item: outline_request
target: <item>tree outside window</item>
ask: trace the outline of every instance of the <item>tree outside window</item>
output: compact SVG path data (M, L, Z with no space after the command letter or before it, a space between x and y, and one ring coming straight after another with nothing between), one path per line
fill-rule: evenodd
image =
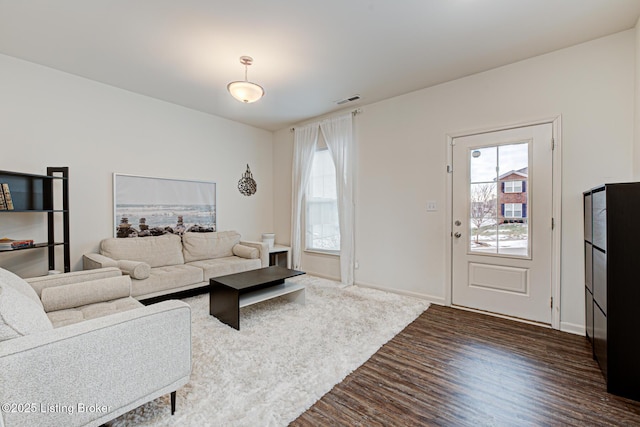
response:
M473 226L473 231L475 235L475 243L479 243L479 237L482 232L482 227L491 224L495 224L497 210L496 183L484 183L482 184L471 184L471 222Z

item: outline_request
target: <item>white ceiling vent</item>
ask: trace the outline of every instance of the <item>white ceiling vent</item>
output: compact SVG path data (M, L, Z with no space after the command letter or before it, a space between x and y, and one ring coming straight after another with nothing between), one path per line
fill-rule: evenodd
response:
M340 105L355 101L360 99L360 95L356 94L357 95L353 95L347 98L336 101L336 104Z

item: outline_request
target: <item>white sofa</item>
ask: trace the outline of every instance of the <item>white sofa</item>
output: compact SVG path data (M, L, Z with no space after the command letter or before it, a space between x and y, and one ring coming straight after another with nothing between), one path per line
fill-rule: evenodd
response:
M189 381L191 370L191 310L187 304L176 300L145 306L130 296L130 279L114 267L35 278L24 280L6 270L0 269L0 404L0 426L99 426L151 400L170 393L173 412L175 406L175 391Z
M178 295L208 286L210 278L261 268L269 266L269 252L267 243L260 242L242 241L240 234L235 231L224 231L220 232L198 233L187 232L180 236L172 234L157 236L130 238L109 238L101 241L98 253L85 254L83 258L83 266L85 270L115 266L131 277L133 297L139 300L157 300L170 295Z

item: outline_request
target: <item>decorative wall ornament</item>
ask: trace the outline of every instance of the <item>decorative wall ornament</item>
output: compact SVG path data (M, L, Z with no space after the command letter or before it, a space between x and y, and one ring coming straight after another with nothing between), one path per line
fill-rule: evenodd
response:
M247 163L247 168L241 179L239 180L238 184L238 188L241 194L246 196L250 196L256 193L257 189L257 184L253 178L253 177L248 164Z

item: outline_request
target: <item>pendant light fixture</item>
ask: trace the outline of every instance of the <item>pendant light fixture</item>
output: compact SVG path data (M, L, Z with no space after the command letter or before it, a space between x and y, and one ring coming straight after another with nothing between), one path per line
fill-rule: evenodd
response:
M264 90L260 85L247 81L247 66L252 65L253 59L248 56L240 56L240 63L245 66L245 81L235 81L228 84L227 88L230 94L239 101L246 103L252 103L260 99L264 94Z

